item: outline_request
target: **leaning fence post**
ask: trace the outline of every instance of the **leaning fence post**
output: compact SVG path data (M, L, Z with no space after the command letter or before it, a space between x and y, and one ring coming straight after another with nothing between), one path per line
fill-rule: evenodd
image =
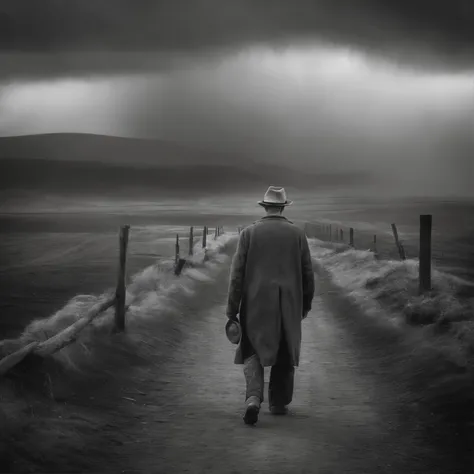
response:
M193 255L194 235L193 237L193 226L190 227L189 242L189 255Z
M215 229L214 240L216 240L218 235L218 233L217 226Z
M350 230L349 241L350 239L349 245L352 247L354 247L354 230L351 226Z
M396 244L399 254L401 260L405 260L406 258L405 251L402 244L399 239L398 233L396 225L393 222L391 225Z
M432 215L420 215L419 258L419 293L421 294L431 290L431 262L432 240Z
M202 247L205 248L206 246L207 230L207 226L204 226L203 233L202 243Z
M120 227L119 242L120 253L119 258L119 268L115 302L115 329L118 331L124 331L125 327L125 308L126 292L125 285L126 263L126 256L128 243L129 231L130 226L128 225Z

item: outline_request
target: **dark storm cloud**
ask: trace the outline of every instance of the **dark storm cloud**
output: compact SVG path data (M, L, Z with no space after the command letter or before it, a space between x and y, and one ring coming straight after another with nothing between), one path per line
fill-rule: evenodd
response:
M436 67L466 68L474 65L474 2L470 0L268 0L129 0L35 0L2 0L0 4L0 47L3 52L54 53L74 51L159 52L194 52L217 48L239 48L255 43L283 44L316 39L357 47L410 64ZM86 55L83 59L85 69L104 70L106 65ZM70 70L78 67L60 56L51 70ZM163 65L136 60L128 65L132 69L155 68ZM127 61L110 61L111 70L127 69ZM47 71L48 66L44 64L42 70Z

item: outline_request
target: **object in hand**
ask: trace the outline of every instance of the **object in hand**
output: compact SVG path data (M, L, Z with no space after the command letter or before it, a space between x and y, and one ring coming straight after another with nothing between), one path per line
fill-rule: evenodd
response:
M226 335L229 340L232 344L237 344L240 342L241 336L241 329L240 325L237 321L229 319L225 327Z

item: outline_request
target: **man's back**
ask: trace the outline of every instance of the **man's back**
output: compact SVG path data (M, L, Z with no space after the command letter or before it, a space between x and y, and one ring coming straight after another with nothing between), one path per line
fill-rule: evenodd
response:
M264 278L266 283L272 282L281 285L287 285L289 279L294 286L294 275L301 275L302 270L301 265L302 239L304 235L299 228L282 216L266 216L247 228L246 232L248 233L246 274L254 284L258 284L259 278Z

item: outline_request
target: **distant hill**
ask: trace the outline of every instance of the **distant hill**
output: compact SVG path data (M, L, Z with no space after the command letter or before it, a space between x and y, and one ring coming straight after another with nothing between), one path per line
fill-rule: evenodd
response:
M271 184L302 189L326 186L362 184L367 177L351 173L322 175L307 173L280 166L259 163L244 157L212 151L195 149L171 142L84 134L47 134L0 138L0 189L13 190L43 191L63 193L126 194L134 193L158 194L162 191L218 192L262 189Z
M42 159L66 161L89 161L113 164L123 164L149 167L153 166L160 167L164 165L220 164L224 161L234 161L238 158L213 151L194 149L177 143L160 140L140 139L77 133L58 133L54 134L28 135L11 137L0 137L0 158L19 158Z
M22 158L24 159L0 159L0 189L45 192L78 195L86 194L97 195L156 195L181 191L185 193L214 192L222 192L228 190L247 190L261 188L266 182L264 178L232 166L210 165L168 166L148 168L106 164L86 161L76 162Z

